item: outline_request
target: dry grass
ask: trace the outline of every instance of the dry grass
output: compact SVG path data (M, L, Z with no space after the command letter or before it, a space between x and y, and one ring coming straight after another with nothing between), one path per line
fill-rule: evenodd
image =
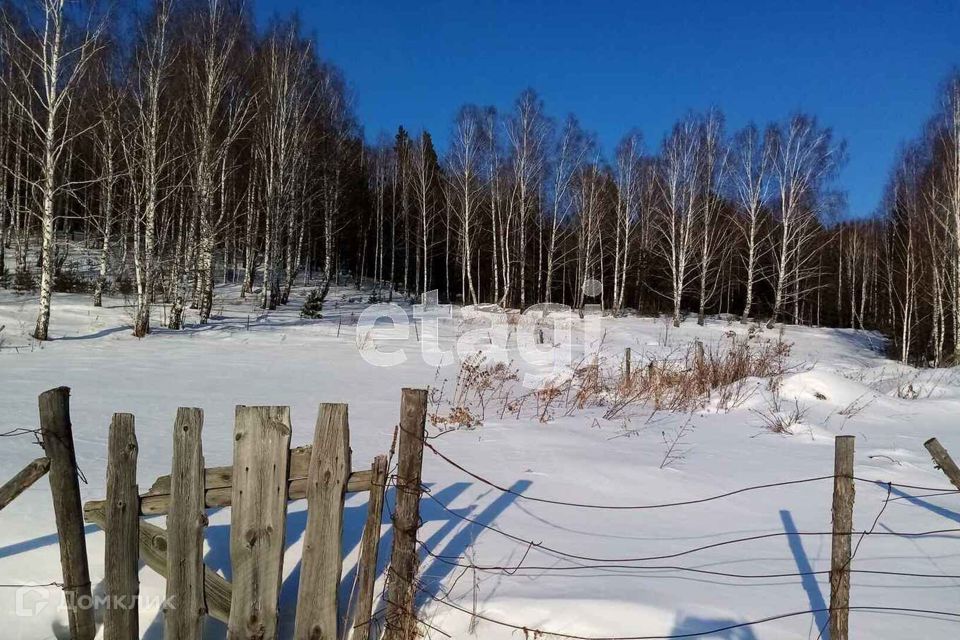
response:
M635 411L687 413L701 409L713 401L718 410L728 411L742 405L761 387L755 378L768 378L767 388L776 394L780 379L787 369L786 361L792 346L783 340L762 341L753 335L741 337L732 331L715 344L692 343L684 349L648 359L645 364L635 357L636 368L627 376L619 362L592 353L573 365L567 375L549 380L531 391L520 388L518 371L511 363L489 362L481 352L462 361L451 397L444 395L445 384L432 390L433 424L444 429L476 427L483 423L489 411L494 410L501 419L512 414L516 419L533 418L544 424L559 416L571 416L592 408L602 408L604 419L621 419Z

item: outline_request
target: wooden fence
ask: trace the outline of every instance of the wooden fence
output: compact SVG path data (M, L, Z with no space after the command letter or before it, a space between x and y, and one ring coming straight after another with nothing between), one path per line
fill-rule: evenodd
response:
M418 565L417 537L427 402L426 390L402 390L395 476L389 477L390 457L377 455L369 468L354 470L350 460L348 408L343 404L320 404L312 445L290 449L291 424L289 407L236 407L232 466L205 467L202 445L203 410L180 407L174 420L171 474L159 477L143 495L136 486L138 449L134 415L115 413L109 428L105 499L81 504L67 387L41 393L39 407L44 457L30 463L0 488L0 511L44 474L49 474L58 536L71 639L92 640L96 634L83 520L100 525L106 536L104 640L139 639L139 564L140 560L166 578L165 639L198 640L207 615L226 623L230 640L272 640L276 637L288 501L308 500L294 632L296 640L369 640L380 636L380 618L373 610L384 493L389 479L396 486L396 506L392 515L393 543L388 572L382 637L388 640L412 640L417 634L414 606ZM829 636L835 640L848 640L852 520L854 496L853 436L838 436L835 445ZM340 620L341 543L346 493L370 492L356 575L345 620ZM230 548L232 583L203 564L203 546L208 508L231 507ZM935 438L924 444L936 463L960 490L960 469ZM141 518L166 514L166 530Z
M69 409L69 389L63 386L40 395L41 434L46 457L33 462L0 489L0 509L49 470L59 540L71 639L92 640L96 633L83 520L95 523L106 532L104 640L139 639L139 564L140 560L166 578L165 637L169 640L199 640L207 614L227 624L228 639L269 640L276 637L288 501L306 499L307 508L294 636L298 640L368 639L379 636L380 627L373 609L385 488L388 481L388 455L376 456L368 468L352 468L347 404L320 404L312 445L290 449L291 424L289 407L236 407L232 466L205 467L202 445L203 411L195 408L179 408L174 421L171 473L160 477L141 495L137 483L138 449L134 415L115 413L109 427L105 499L81 504ZM401 640L412 638L421 470L427 401L425 390L403 389L401 400L396 485L398 489L391 560L388 571L384 639ZM370 492L356 576L345 620L339 620L344 496L354 492ZM232 583L203 564L203 546L208 508L231 507L230 548ZM166 529L143 520L143 516L166 514Z

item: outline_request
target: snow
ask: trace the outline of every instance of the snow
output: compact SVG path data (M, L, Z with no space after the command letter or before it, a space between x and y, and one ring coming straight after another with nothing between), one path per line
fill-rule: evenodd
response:
M630 407L608 421L603 407L554 412L542 423L528 406L517 416L491 404L471 410L483 414L481 426L451 430L429 442L456 463L514 493L504 493L460 471L429 451L425 455L421 540L431 553L458 564L511 568L507 571L458 568L422 553L421 617L453 638L513 639L523 634L489 620L589 637L683 635L829 605L827 574L749 579L683 571L674 567L740 574L795 574L829 569L830 536L785 534L830 531L830 479L742 493L721 500L662 509L593 510L527 500L515 494L580 503L634 505L694 500L753 485L831 475L835 435L855 435L857 477L928 487L948 487L921 444L936 435L948 450L959 452L960 379L954 370L920 371L886 360L881 336L862 332L789 326L780 330L752 330L757 342L782 340L792 344L787 371L773 390L768 378L747 378L741 403L727 411L715 399L689 414ZM205 409L204 453L208 466L230 463L234 405L278 404L291 406L294 445L310 443L318 402L349 402L354 467L362 468L390 447L402 387L442 387L445 399L430 410L444 414L455 389L459 362L480 350L517 368L514 397L528 385L572 375L564 360L576 361L599 350L601 366L614 371L628 346L636 369L652 358L679 358L689 344L723 345L752 331L739 323L715 319L700 328L690 319L677 329L656 318L584 316L560 310L519 319L501 309L421 310L419 323L407 330L365 313L367 294L332 288L322 320L301 320L296 310L305 290L289 308L265 314L228 287L219 290L214 322L175 333L160 329L141 341L130 335L131 308L115 297L96 310L84 296L55 294L50 343L36 344L28 337L35 315L35 298L0 292L0 431L37 425L36 395L52 386L69 385L84 500L103 498L107 429L113 411L134 412L140 448L138 478L142 489L170 468L173 418L178 405ZM853 562L853 568L931 574L936 578L853 573L851 605L956 611L960 575L960 538L952 531L918 538L890 535L865 536ZM61 580L49 487L44 479L0 513L0 583L13 585ZM0 620L5 638L65 638L66 616L56 587L22 592L0 586ZM958 497L895 487L875 531L879 533L949 530L960 526ZM853 638L939 638L957 634L958 619L926 614L902 615L854 610L850 622ZM306 505L290 504L281 614L284 638L291 633ZM710 636L740 640L817 638L826 613L797 615ZM347 500L343 593L349 593L364 514L365 496L352 494ZM211 514L206 563L229 576L229 511ZM0 438L0 480L8 478L40 453L29 436ZM869 529L888 496L885 485L857 482L855 530ZM659 560L622 562L576 561L543 548L601 560L666 556L729 539L772 536ZM95 592L103 587L104 537L91 525L87 539ZM162 600L164 581L146 567L140 571L145 606ZM162 619L155 607L141 607L141 631L146 638L162 638ZM769 432L764 416L800 414L786 435ZM397 301L394 317L404 318L413 308ZM210 621L208 637L222 637L223 625ZM18 609L45 603L35 615L18 615ZM534 332L546 325L546 344L539 345ZM684 430L671 458L666 444ZM399 361L391 366L374 366L379 357ZM435 325L436 344L424 349ZM538 544L523 544L492 529Z

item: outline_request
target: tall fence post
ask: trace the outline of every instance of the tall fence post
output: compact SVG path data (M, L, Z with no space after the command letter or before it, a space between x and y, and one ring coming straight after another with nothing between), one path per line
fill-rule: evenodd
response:
M43 392L39 397L39 412L43 445L50 462L49 476L58 536L71 640L93 640L96 632L91 594L91 589L77 468L69 409L70 389L65 386Z
M848 640L848 632L851 548L851 538L855 489L853 476L854 464L854 448L855 438L851 436L836 436L835 444L834 486L832 508L832 546L830 580L831 585L829 626L831 640Z
M625 348L624 373L624 379L629 383L631 378L632 358L632 351L630 347Z
M396 506L393 516L394 537L388 579L388 584L385 640L409 640L413 638L415 617L414 612L415 577L417 569L416 536L419 523L419 504L421 489L421 477L427 401L427 390L405 388L402 392L398 462L396 485Z
M960 469L946 450L939 442L936 438L931 438L923 444L931 455L936 464L945 474L954 486L960 489Z
M137 599L139 595L139 497L136 477L138 448L133 415L117 413L113 417L110 427L108 441L108 460L106 478L105 576L108 604L104 616L104 640L136 640L139 636L139 611Z

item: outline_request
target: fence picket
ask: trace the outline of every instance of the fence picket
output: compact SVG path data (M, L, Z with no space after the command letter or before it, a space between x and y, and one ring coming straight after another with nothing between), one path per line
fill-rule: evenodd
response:
M346 404L321 404L314 434L313 453L307 479L307 524L304 538L294 639L298 640L337 639L338 594L342 565L341 544L343 520L343 501L350 468L348 410Z
M233 575L233 587L227 636L231 640L273 640L276 636L278 602L284 546L287 494L287 476L291 427L289 407L260 407L238 406L236 410L231 523L231 559Z
M165 640L197 640L201 637L205 612L203 546L206 517L204 509L204 465L202 445L203 410L196 408L178 408L173 431L173 456L170 486L170 510L167 519L168 533L166 598L173 605L164 609Z
M357 574L356 603L353 619L353 633L352 640L367 640L373 636L372 610L377 569L378 555L385 487L388 461L385 455L375 457L371 467L372 480L365 524L361 540L361 546Z
M136 640L139 636L139 611L137 600L139 593L139 509L138 504L139 498L136 477L138 451L134 415L118 413L113 416L109 431L106 488L105 573L106 591L109 601L104 613L104 640Z

